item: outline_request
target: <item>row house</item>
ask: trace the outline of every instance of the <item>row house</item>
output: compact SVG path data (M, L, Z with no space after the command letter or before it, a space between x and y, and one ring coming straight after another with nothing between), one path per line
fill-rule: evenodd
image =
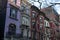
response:
M42 13L43 11L47 17L48 19L49 17L50 22L49 20L50 26L50 35L51 33L50 39L52 40L56 40L57 29L58 27L58 23L59 19L58 21L59 17L58 19L58 14L50 5L49 7L41 9Z
M21 22L20 19L21 21L20 16L21 15L20 12L19 8L20 4L20 0L8 0L7 3L7 4L6 17L5 23L4 36L4 40L14 40L20 37L20 28ZM19 5L17 5L18 3Z
M21 11L21 24L20 28L22 37L21 36L21 40L30 40L31 35L29 34L31 34L30 31L30 20L31 22L30 17L30 6L32 5L25 0L22 0L21 3L21 9L20 7Z
M4 40L18 40L16 39L21 40L28 40L30 37L30 30L29 32L30 24L30 13L29 15L30 11L30 5L27 1L23 0L8 0L7 4L6 17L5 25L4 34Z
M36 6L32 5L31 8L31 40L45 40L45 35L44 37L45 33L44 21L46 21L48 19L45 20L45 14L39 10ZM48 28L46 26L46 32ZM49 25L49 21L48 24L47 25ZM48 27L49 27L50 26L48 26ZM47 40L48 40L48 39L47 38Z
M36 37L36 17L38 13L37 12L37 7L33 6L31 6L31 40L39 39L37 38ZM38 33L37 35L39 35Z
M57 40L60 40L60 14L58 20L59 18L59 26L57 27L57 31L56 36Z
M50 40L50 34L51 36L50 31L50 23L48 22L50 22L49 18L45 17L44 22L44 32L45 32L44 36L45 40Z

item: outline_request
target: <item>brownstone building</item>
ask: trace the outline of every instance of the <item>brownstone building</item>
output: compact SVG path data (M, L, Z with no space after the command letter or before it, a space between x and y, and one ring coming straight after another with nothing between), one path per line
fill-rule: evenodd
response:
M44 40L44 20L45 14L39 10L36 6L32 5L34 6L31 6L31 40Z
M40 10L45 13L45 15L49 18L50 22L49 21L50 25L50 34L51 32L50 39L52 40L56 40L57 29L59 25L58 22L59 21L58 18L59 20L58 15L59 17L58 13L54 10L54 7L53 9L51 6L48 7Z

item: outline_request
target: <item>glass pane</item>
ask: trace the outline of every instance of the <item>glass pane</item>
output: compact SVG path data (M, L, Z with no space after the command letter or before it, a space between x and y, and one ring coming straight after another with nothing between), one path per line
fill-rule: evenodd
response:
M11 17L16 18L16 12L13 8L11 11Z
M32 12L32 17L35 18L35 14L33 13Z
M41 16L40 18L40 22L43 22L43 18Z
M12 14L15 14L15 10L13 8L12 10Z
M24 29L23 34L23 36L27 37L27 31L28 30Z
M10 15L12 18L16 18L17 16L17 11L15 7L11 6L10 11Z
M13 0L16 5L16 1L18 0Z

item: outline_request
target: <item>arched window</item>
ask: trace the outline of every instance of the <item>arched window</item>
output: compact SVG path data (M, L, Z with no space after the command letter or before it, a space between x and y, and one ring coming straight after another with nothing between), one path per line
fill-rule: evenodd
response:
M9 23L9 28L8 32L10 35L14 35L16 32L16 25L11 23L10 25Z

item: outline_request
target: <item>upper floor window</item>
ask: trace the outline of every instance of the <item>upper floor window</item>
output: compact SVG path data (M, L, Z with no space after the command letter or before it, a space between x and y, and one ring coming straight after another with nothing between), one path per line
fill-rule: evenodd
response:
M43 22L43 18L41 16L40 18L40 22Z
M20 10L22 11L20 12L24 12L26 7L25 8L24 4L21 4Z
M29 19L27 17L23 16L22 19L22 24L28 25L29 27Z
M16 20L17 16L17 9L15 7L11 6L10 9L10 17L15 18Z
M25 9L27 14L31 13L30 12L30 8L26 6L26 8Z
M36 13L32 13L32 16L34 19L36 15L34 14Z
M46 26L46 22L44 20L44 26Z
M44 21L44 26L46 27L50 27L49 22L45 20Z
M37 23L33 22L32 23L33 28L35 28L36 24Z
M13 1L16 5L17 0L13 0Z
M40 28L42 28L42 25L40 25Z

